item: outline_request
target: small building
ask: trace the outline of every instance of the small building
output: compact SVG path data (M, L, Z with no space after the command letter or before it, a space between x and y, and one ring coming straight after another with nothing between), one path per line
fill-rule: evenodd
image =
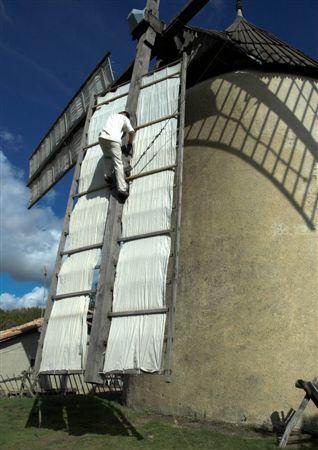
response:
M5 379L21 375L22 371L30 370L34 364L40 333L40 329L43 322L43 318L39 318L32 321L0 332L0 382L2 377Z

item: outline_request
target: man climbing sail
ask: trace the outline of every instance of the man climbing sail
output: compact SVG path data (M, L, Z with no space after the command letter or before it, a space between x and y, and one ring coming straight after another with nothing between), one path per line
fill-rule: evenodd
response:
M115 171L117 189L120 195L124 197L128 197L128 186L126 181L122 159L122 138L124 133L128 132L128 140L127 151L130 152L132 148L132 143L135 135L135 131L130 122L130 114L126 111L121 111L123 112L113 114L108 118L102 130L99 135L99 142L105 157L112 156L112 166L105 172L105 180L111 183L113 171Z

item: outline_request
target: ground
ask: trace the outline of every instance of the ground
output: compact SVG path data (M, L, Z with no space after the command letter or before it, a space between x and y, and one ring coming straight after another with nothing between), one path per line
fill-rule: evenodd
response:
M277 448L276 440L271 436L260 435L250 430L246 430L233 426L221 426L215 424L192 422L176 417L162 417L147 413L138 413L122 406L117 401L93 396L77 396L57 397L51 396L42 399L22 398L6 398L0 399L0 448L4 450L38 450L49 449L87 450L109 448L113 450L122 449L132 450L136 449L159 450L181 449L246 450L268 450ZM310 441L310 448L318 448Z

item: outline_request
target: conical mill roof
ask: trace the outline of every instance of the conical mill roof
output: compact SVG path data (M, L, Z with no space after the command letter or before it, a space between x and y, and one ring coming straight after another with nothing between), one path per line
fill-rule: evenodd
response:
M298 75L305 75L318 78L318 62L291 45L286 43L274 35L243 18L241 2L238 0L236 20L225 30L221 31L190 26L185 27L186 42L191 43L194 54L193 63L189 75L190 84L196 83L212 76L233 70L263 70L267 71L291 73Z
M318 62L306 55L302 52L294 47L284 42L267 31L260 28L248 21L240 14L238 14L233 24L225 30L228 37L237 44L238 44L243 51L251 57L256 59L259 63L268 64L279 64L297 67L302 66L310 66L318 68Z

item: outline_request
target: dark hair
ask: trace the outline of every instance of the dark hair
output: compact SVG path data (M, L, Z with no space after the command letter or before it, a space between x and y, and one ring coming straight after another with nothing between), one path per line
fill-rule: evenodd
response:
M130 113L127 111L122 111L118 113L121 114L126 115L126 118L127 116L129 120L130 118Z

